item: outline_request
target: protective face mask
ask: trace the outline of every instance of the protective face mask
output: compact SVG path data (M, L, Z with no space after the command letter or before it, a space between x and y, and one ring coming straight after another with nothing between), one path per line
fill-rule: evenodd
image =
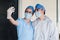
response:
M39 12L35 12L35 14L37 18L41 16L41 13Z
M30 19L32 17L32 13L25 13L25 17L26 19Z

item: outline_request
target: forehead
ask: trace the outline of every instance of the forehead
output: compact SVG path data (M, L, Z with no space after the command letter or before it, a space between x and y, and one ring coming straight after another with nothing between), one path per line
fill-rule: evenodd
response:
M29 8L25 11L31 11L33 10Z

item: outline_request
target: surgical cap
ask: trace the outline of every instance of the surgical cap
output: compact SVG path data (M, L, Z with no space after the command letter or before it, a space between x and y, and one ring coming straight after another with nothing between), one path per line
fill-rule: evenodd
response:
M34 14L34 10L33 6L28 6L27 9L30 8Z
M35 8L38 9L43 9L45 12L45 10L44 6L40 4L36 4Z

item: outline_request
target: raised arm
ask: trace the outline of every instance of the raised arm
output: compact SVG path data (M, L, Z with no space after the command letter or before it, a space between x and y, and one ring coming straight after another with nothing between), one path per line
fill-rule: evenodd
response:
M7 18L13 25L17 26L18 24L18 22L11 17L13 16L11 16L14 11L15 13L15 8L14 7L10 7L7 11Z

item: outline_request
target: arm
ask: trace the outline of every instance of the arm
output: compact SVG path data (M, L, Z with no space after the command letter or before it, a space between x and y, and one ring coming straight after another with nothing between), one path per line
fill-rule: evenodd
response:
M13 16L11 16L14 11L15 13L15 8L14 7L10 7L7 11L7 18L12 24L17 26L18 24L18 22L11 17Z
M59 35L57 27L52 23L51 25L50 34L50 40L59 40Z

